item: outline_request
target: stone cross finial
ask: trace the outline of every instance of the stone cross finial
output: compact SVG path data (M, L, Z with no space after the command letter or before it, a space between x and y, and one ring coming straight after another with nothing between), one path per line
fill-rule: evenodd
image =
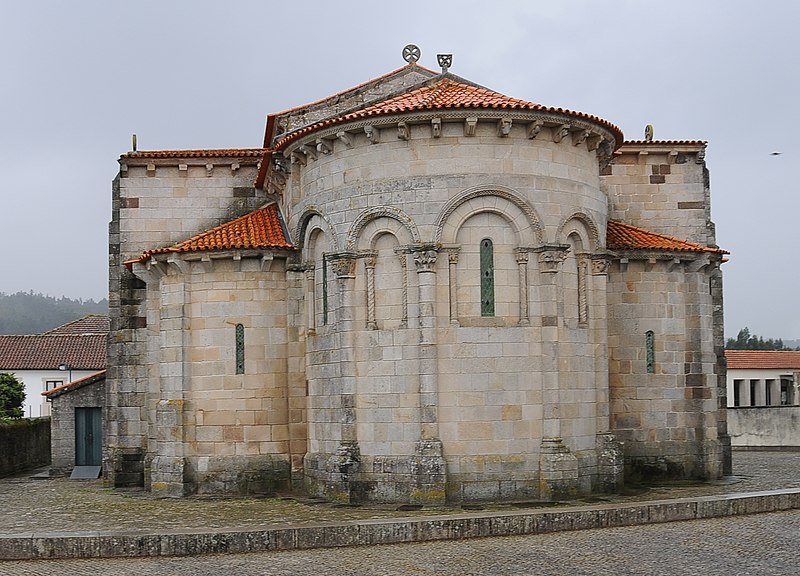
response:
M453 54L438 54L437 59L438 63L442 69L442 74L446 74L449 68L452 64Z
M416 45L410 44L403 48L402 55L404 60L409 63L413 63L417 61L421 54L420 50Z

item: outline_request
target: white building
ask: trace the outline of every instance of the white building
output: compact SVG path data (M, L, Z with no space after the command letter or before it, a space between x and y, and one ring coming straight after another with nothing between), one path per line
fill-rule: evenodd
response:
M24 417L50 416L50 406L42 392L54 389L75 380L83 378L105 368L107 340L109 325L108 316L90 315L39 335L0 335L0 371L14 374L25 386Z
M727 407L752 407L800 405L800 394L798 394L798 385L800 381L800 351L768 351L726 350L725 355L727 362Z
M783 448L800 446L800 351L748 351L726 350L725 355L727 362L727 384L728 428L732 446L736 448Z

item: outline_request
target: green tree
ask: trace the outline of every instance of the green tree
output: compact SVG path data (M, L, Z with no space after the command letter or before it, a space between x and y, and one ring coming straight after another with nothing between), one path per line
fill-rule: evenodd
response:
M7 373L0 373L0 419L5 419L12 418L16 419L24 417L24 412L22 407L25 399L24 383L17 379L13 374Z
M765 340L760 336L751 333L747 326L739 331L736 338L729 338L726 342L726 349L735 350L793 350L784 345L782 339L774 339L770 338Z

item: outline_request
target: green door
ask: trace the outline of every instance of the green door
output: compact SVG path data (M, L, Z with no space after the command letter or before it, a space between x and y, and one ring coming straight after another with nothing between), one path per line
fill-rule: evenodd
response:
M76 459L75 466L100 466L102 461L101 412L101 408L97 407L84 407L75 409Z

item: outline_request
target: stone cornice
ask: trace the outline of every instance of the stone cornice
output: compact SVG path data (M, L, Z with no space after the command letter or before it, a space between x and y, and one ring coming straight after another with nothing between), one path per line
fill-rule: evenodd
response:
M465 134L469 135L469 127L475 123L491 123L498 137L507 137L515 126L522 126L525 139L543 138L542 128L554 129L554 134L547 137L576 146L584 146L590 151L598 149L603 141L615 146L614 134L606 128L589 120L551 112L499 109L466 109L417 111L359 119L316 130L290 143L284 151L286 156L299 153L305 157L309 148L316 149L320 140L329 141L331 149L335 140L342 140L342 135L350 135L348 149L356 144L356 137L364 135L365 131L386 130L387 134L380 139L390 141L397 140L399 134L406 134L407 129L416 125L426 125L430 139L439 137L436 130L431 129L432 124L461 123L465 125Z

